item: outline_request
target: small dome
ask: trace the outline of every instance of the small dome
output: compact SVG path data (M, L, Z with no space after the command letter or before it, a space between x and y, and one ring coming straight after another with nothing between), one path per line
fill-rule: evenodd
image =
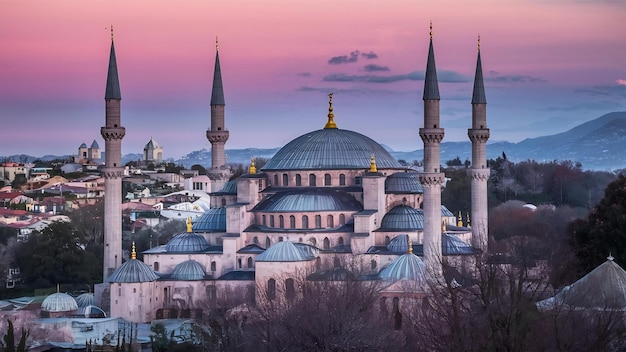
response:
M150 266L139 260L135 259L131 259L123 264L115 270L107 280L110 283L135 283L156 281L159 277Z
M82 149L83 148L87 148L86 142L85 144L84 142L78 147Z
M273 245L255 258L257 262L286 262L307 261L315 258L313 251L311 251L307 248L301 248L293 243L288 241L282 241Z
M395 236L392 240L391 240L387 246L388 251L395 253L408 253L408 235L404 234L403 234Z
M92 144L91 144L90 148L95 149L99 149L99 146L97 142L95 141L97 140L93 140Z
M411 231L422 230L424 227L424 215L422 209L415 209L406 205L400 205L390 210L383 218L381 222L381 226L379 230L388 231Z
M419 173L411 171L405 172L398 172L391 175L385 180L385 193L390 194L423 194L424 190L422 185L419 180Z
M188 260L181 263L176 266L171 274L171 279L176 280L182 280L186 281L197 280L202 280L205 276L205 271L202 265L196 261L192 260Z
M90 305L83 307L79 307L75 314L82 317L83 316L86 318L104 318L106 317L106 313L100 308L94 305Z
M151 137L151 138L147 144L145 145L144 149L153 149L160 148L159 144Z
M95 302L94 294L92 293L84 293L80 295L75 299L77 304L79 308L84 307L91 305L93 305Z
M262 169L263 171L274 170L327 170L350 169L366 170L370 168L370 158L374 155L378 169L400 169L404 168L382 146L370 138L356 132L334 128L326 128L307 133L294 139L279 150L265 165Z
M398 258L379 273L379 278L392 281L405 280L411 280L416 282L419 284L426 284L426 270L423 261L415 255L411 253L406 253Z
M353 196L343 191L324 188L315 188L313 189L306 189L282 192L276 194L265 199L255 206L254 211L275 212L290 212L301 211L305 212L322 211L360 211L363 207Z
M442 255L452 255L475 254L475 249L471 245L463 241L457 237L453 235L443 233L442 236Z
M57 292L46 297L43 301L41 307L41 311L52 312L66 312L78 310L78 306L75 299L68 294L64 293Z
M229 180L218 193L232 194L236 194L237 192L237 180Z
M455 217L455 216L446 206L442 205L441 204L442 217Z
M207 211L194 222L192 228L194 232L226 232L226 207L221 207L219 208L214 208Z
M210 248L209 244L203 236L193 232L184 232L174 236L170 239L166 245L166 252L171 253L191 253L204 252Z

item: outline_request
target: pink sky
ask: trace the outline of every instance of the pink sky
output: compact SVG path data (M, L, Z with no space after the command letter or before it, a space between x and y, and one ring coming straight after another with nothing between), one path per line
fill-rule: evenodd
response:
M417 132L422 123L422 80L398 80L387 83L365 82L366 77L405 77L413 71L424 71L428 44L428 22L433 20L436 61L440 77L442 125L446 130L445 142L467 140L471 109L469 104L476 57L476 36L480 34L492 140L518 141L529 137L557 133L609 112L626 110L626 48L623 37L626 30L626 5L621 1L530 0L520 1L477 0L473 1L364 0L320 1L257 0L211 1L55 1L0 1L0 42L4 44L0 62L0 155L23 153L35 155L75 153L79 144L95 139L104 146L98 130L104 123L104 92L110 37L108 28L113 24L122 95L122 122L127 130L122 153L139 153L152 135L164 148L166 157L177 158L188 152L210 147L203 132L210 126L209 105L216 35L219 39L226 104L226 126L231 132L226 148L277 147L306 132L324 127L327 110L327 92L335 91L334 108L338 127L360 132L399 151L423 148ZM356 62L331 65L329 59L355 52L377 54L376 60L359 55ZM366 72L367 64L389 68L385 71Z

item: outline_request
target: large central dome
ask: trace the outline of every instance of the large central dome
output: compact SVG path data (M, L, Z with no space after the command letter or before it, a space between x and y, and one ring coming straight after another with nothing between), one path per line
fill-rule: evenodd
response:
M303 135L293 140L279 150L263 168L263 171L278 170L322 170L345 169L369 169L371 156L374 155L377 167L381 169L404 169L380 144L369 138L356 132L334 128L324 128Z

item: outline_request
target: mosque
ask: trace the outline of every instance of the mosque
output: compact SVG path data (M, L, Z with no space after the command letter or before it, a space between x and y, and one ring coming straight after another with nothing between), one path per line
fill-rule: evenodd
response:
M487 251L487 182L490 172L486 163L486 143L489 137L486 121L486 105L479 46L472 101L472 120L468 127L468 136L472 143L471 226L462 224L440 201L445 178L440 166L440 144L444 136L439 115L440 100L431 27L423 96L424 106L423 127L415 131L424 142L424 171L419 172L403 167L377 142L357 132L341 129L333 113L333 95L329 93L328 116L320 120L320 129L298 136L284 146L258 171L253 159L246 174L231 180L224 150L230 132L225 127L225 103L218 49L216 53L210 110L212 123L205 134L212 147L212 164L209 172L215 188L210 194L211 208L194 221L188 220L187 231L174 236L167 244L148 249L139 261L133 244L130 260L122 263L121 234L121 141L125 134L120 111L121 97L114 46L112 38L105 99L106 119L101 133L106 143L105 186L105 245L103 283L96 286L96 300L111 317L120 317L132 322L146 322L161 318L190 318L202 316L225 298L237 294L258 305L264 300L285 300L301 295L298 280L340 279L336 273L349 269L357 272L360 278L382 283L380 293L389 302L390 310L400 311L399 297L428 295L428 278L445 275L449 268L458 273L467 273L476 255Z

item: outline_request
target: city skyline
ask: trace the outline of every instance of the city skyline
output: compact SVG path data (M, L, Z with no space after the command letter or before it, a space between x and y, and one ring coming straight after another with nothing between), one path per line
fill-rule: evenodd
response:
M333 105L337 127L359 132L399 151L423 148L417 132L422 122L422 89L431 20L436 61L441 93L441 123L446 132L445 141L468 141L467 130L471 124L471 95L479 34L492 141L510 141L561 132L612 111L625 110L626 84L626 49L621 38L626 20L626 4L620 1L532 0L513 3L485 0L468 3L457 1L356 1L297 3L280 0L258 2L241 0L215 4L192 0L180 4L110 1L82 2L67 0L50 4L44 1L0 3L5 18L0 24L0 34L6 54L0 57L0 114L3 122L0 155L23 153L37 156L75 154L80 143L95 140L103 147L99 132L104 120L104 93L111 27L113 24L122 98L122 124L126 129L122 153L140 153L152 136L164 149L164 158L178 158L187 152L210 147L204 133L210 126L210 100L217 35L226 102L225 125L231 134L225 149L252 147L277 148L301 134L324 127L328 106L328 93L334 92Z

